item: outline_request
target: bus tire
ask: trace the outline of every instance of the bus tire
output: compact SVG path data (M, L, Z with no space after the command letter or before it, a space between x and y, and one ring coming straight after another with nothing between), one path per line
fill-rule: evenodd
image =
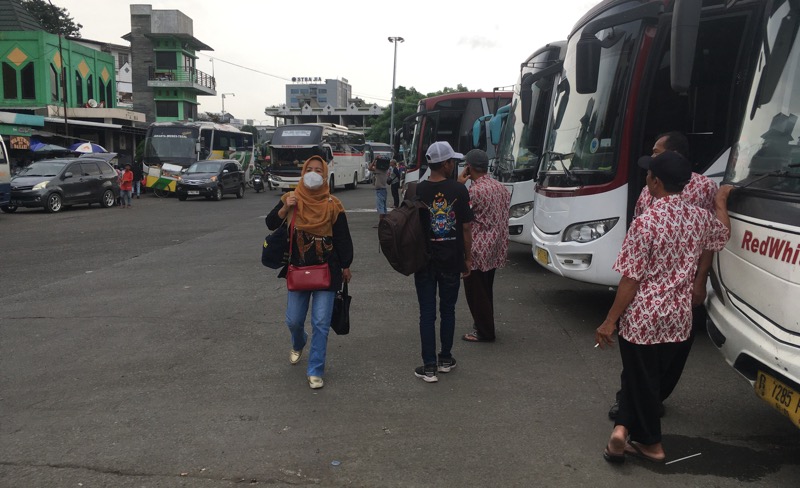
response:
M353 177L353 181L352 183L345 186L348 189L352 189L350 190L357 188L358 182L358 173L356 172Z
M331 175L330 178L329 185L329 189L330 193L334 193L335 187L335 179L334 175Z

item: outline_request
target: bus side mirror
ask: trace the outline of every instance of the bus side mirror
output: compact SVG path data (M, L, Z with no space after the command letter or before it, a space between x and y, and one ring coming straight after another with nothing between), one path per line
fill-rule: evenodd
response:
M702 4L701 0L680 0L675 3L671 25L670 54L670 80L672 89L678 93L687 93L691 85L692 72Z
M583 94L588 94L595 93L597 89L601 49L601 42L595 35L591 34L586 37L582 36L577 43L576 52L576 92Z

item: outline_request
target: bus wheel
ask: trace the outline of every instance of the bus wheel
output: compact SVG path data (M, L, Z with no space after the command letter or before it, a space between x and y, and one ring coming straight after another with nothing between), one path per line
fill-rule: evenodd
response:
M358 176L357 172L355 172L353 178L353 182L350 184L346 185L346 188L349 189L354 189L357 187L358 181Z
M330 178L329 185L329 189L330 193L334 193L335 185L335 179L334 175L331 175Z

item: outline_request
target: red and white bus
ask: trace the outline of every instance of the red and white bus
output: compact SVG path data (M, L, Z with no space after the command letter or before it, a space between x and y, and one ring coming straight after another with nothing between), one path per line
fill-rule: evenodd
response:
M761 32L755 78L748 94L740 134L729 159L724 181L739 187L731 195L728 206L731 219L732 235L726 247L716 255L711 277L712 290L706 303L709 315L708 334L729 364L753 385L757 395L800 427L800 272L800 128L797 123L800 112L800 44L799 27L800 5L792 0L773 0L764 12L764 19L759 21Z
M365 136L362 132L353 131L344 126L328 123L306 123L280 126L275 129L269 144L270 156L270 184L284 191L288 191L296 187L300 178L300 171L305 160L314 155L323 157L329 165L329 184L332 192L336 187L354 188L365 178L363 169Z
M720 179L746 110L746 102L763 39L761 18L772 1L746 0L604 0L582 17L570 33L563 71L556 88L556 100L537 181L532 237L534 258L548 270L579 281L614 286L621 278L612 268L630 222L636 199L644 185L645 172L636 166L637 158L649 153L658 133L681 130L688 138L695 171Z
M465 153L473 148L473 124L479 117L494 114L497 109L511 102L512 92L508 91L485 92L478 91L474 92L454 92L420 100L416 114L406 119L395 140L401 147L406 169L403 186L428 178L425 154L431 143L439 141L447 141L456 152Z

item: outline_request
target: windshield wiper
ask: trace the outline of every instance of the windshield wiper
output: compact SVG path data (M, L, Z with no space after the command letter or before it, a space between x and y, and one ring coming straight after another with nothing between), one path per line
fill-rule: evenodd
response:
M757 182L769 177L800 177L800 173L795 174L788 171L792 168L800 168L800 163L793 163L788 165L785 169L779 169L769 172L765 173L742 185L733 183L727 183L723 182L723 184L731 184L735 186L739 189L743 189Z
M574 152L568 153L561 153L554 151L545 151L545 155L550 155L550 161L552 161L552 158L556 158L561 164L564 173L569 179L572 183L580 184L580 180L569 170L564 162L565 158L569 159L573 158L575 154Z

